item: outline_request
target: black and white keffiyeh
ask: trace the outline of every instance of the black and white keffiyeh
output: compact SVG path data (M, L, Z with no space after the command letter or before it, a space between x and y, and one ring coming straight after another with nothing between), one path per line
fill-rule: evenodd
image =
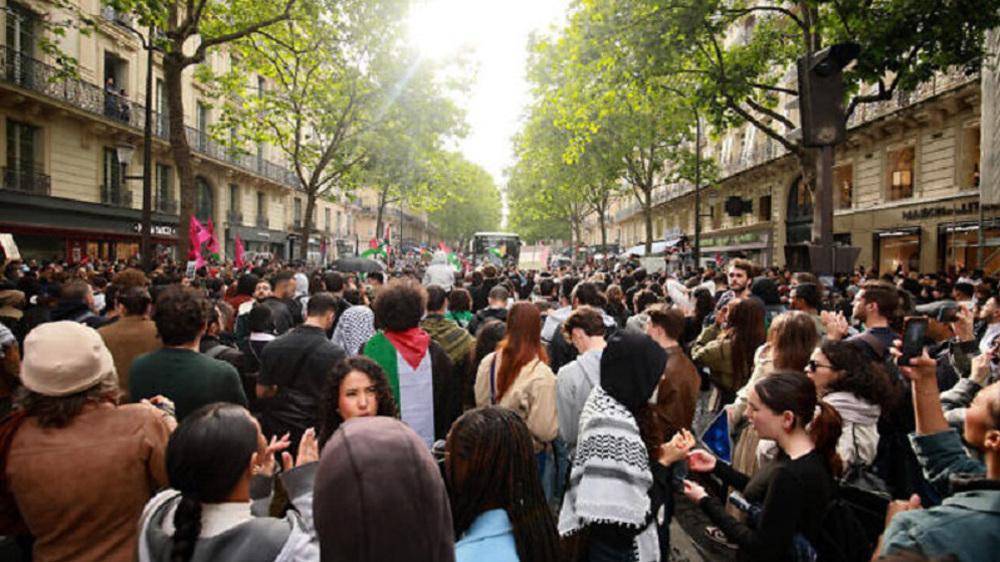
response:
M653 519L646 520L651 507L648 492L653 483L647 450L634 417L626 407L611 396L600 386L596 386L585 403L580 420L580 436L570 475L570 482L560 514L558 529L561 535L568 536L593 523L609 523L629 526L643 530L636 536L635 546L639 562L658 562L660 558L657 530Z

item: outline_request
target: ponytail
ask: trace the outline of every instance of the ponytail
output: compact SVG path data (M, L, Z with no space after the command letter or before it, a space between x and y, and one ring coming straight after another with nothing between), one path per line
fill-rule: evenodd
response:
M837 451L837 447L842 431L842 419L836 409L820 399L818 403L818 413L812 420L808 427L808 432L813 441L816 448L826 460L832 473L836 478L840 476L843 468L842 461Z
M797 425L806 429L816 448L826 460L833 475L839 476L842 471L842 464L836 449L842 430L842 418L833 407L818 399L814 382L802 372L785 370L776 372L757 382L754 388L762 403L774 412L791 411L795 416Z
M184 494L175 512L174 519L175 531L173 537L173 546L170 558L171 562L188 562L192 558L201 529L202 504L197 500Z

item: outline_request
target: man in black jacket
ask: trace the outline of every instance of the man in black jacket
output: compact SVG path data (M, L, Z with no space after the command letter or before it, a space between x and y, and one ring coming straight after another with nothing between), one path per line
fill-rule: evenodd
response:
M290 433L291 445L290 450L296 450L298 441L305 430L317 425L320 400L327 375L333 365L346 357L345 350L327 340L326 331L332 325L337 306L335 300L329 293L318 293L310 298L307 305L307 316L304 323L272 341L264 349L256 389L258 398L268 401L263 405L262 428L265 436L279 436Z

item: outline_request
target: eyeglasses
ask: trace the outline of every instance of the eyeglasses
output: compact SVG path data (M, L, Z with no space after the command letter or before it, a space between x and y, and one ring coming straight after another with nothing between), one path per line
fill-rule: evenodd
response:
M820 367L829 368L827 369L836 370L832 365L821 364L814 360L809 360L806 365L806 370L814 372Z

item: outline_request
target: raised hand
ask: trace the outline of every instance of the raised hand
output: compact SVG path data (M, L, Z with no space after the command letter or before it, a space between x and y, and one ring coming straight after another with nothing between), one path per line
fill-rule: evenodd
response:
M695 445L696 441L693 435L686 429L682 429L676 433L670 441L661 445L659 451L658 462L662 465L667 466L677 461L685 458L687 452Z
M290 435L287 433L280 438L273 435L256 469L256 473L268 477L273 476L276 466L275 454L286 449L290 446Z

